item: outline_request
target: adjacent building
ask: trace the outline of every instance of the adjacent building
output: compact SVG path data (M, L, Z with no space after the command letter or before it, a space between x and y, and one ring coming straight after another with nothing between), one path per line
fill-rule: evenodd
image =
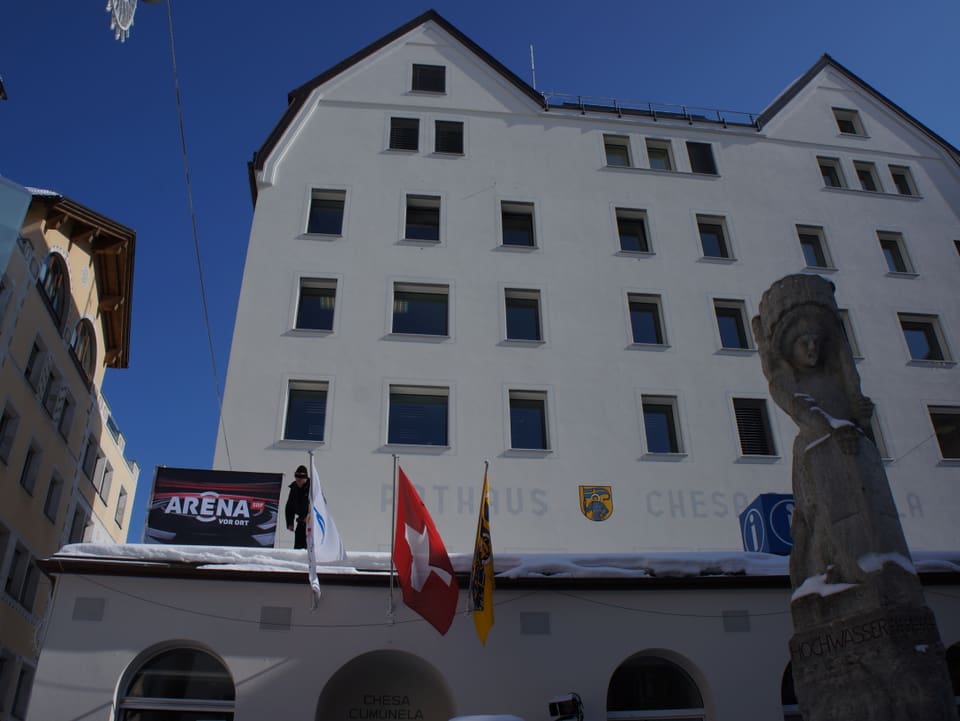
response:
M751 332L761 293L788 273L819 273L834 281L865 392L878 404L870 433L882 452L903 523L953 664L960 660L957 553L931 553L960 547L960 385L956 361L960 346L960 151L827 55L757 115L539 93L434 12L428 11L293 91L284 115L249 165L255 209L235 326L215 468L292 474L313 450L327 500L350 555L344 564L323 570L320 606L311 614L302 553L283 533L275 550L73 546L43 565L58 577L57 597L38 677L37 719L137 718L166 709L226 718L405 719L443 721L455 715L506 713L537 719L560 693L581 698L588 720L795 718L788 667L789 591L784 558L743 553L738 515L758 493L789 491L793 424L770 400ZM492 543L497 561L496 624L482 647L467 616L458 616L443 639L407 607L389 603L393 457L418 486L454 560L463 590L473 545L484 460L490 461ZM809 653L826 653L843 639L826 639Z
M63 544L81 542L124 543L140 468L124 456L124 439L100 391L106 368L126 368L129 356L135 232L128 228L58 193L36 189L23 189L4 180L4 250L0 291L0 510L0 718L24 718L38 655L52 581L39 570L37 561L56 552Z

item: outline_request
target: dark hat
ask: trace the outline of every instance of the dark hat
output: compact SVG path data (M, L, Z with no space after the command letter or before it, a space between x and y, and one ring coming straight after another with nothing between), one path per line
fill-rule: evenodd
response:
M303 465L297 466L294 476L297 477L302 477L306 478L308 475L307 468Z

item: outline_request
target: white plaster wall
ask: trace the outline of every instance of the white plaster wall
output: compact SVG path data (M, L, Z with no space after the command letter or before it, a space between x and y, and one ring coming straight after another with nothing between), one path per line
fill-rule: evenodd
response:
M471 549L484 460L490 460L493 545L509 551L611 551L740 548L737 512L759 493L789 491L793 422L768 402L779 458L759 463L740 459L731 398L769 396L756 353L720 354L712 299L741 299L752 316L771 281L805 266L794 228L799 223L825 227L840 307L848 308L864 358L859 364L865 392L876 400L886 442L897 461L886 468L913 548L955 548L960 541L959 467L942 464L926 409L928 403L960 405L957 367L912 367L895 313L938 314L953 359L960 355L959 259L952 241L960 236L958 169L933 145L871 101L858 105L872 136L851 151L837 133L830 108L835 92L812 85L766 130L539 111L531 101L517 111L517 95L434 28L408 43L399 43L316 92L268 164L269 185L259 190L237 315L223 410L233 470L292 473L312 445L281 441L288 380L329 381L325 442L316 456L328 502L349 550L389 548L392 453L398 451L452 551ZM440 452L386 447L387 388L395 382L450 386L450 448ZM450 338L439 343L390 338L390 289L396 280L450 285ZM688 170L684 140L712 143L720 176L604 168L604 132L630 136L635 166L646 166L644 138L670 138L679 170ZM910 167L922 198L823 189L816 155L841 156L850 182L853 158ZM509 453L507 392L509 388L547 390L551 451L540 458ZM644 457L640 395L677 395L686 456L668 462ZM540 288L546 342L537 348L502 345L503 287ZM299 276L338 278L335 333L320 335L291 331ZM661 294L669 347L659 351L631 349L627 292ZM441 243L434 248L400 243L405 193L441 195ZM347 196L343 238L323 240L303 236L311 188L344 189ZM503 200L535 202L538 249L522 253L499 248L499 203ZM654 256L638 258L618 255L614 207L646 209ZM703 262L696 229L696 214L724 215L736 263ZM876 229L902 231L918 276L888 277ZM412 62L447 64L449 95L424 97L407 92ZM579 484L611 485L615 511L603 524L586 520L577 506ZM433 119L456 119L465 122L465 156L440 157L431 153ZM421 150L415 154L386 151L390 116L421 117ZM214 466L228 467L223 437L219 437ZM292 545L292 535L281 529L279 546Z

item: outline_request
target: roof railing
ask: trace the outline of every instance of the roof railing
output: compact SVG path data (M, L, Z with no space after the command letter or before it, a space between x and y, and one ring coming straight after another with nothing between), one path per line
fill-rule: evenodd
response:
M615 98L575 95L553 92L543 92L545 109L578 110L580 114L595 113L616 114L620 119L626 115L649 117L655 122L664 119L685 121L691 125L697 122L719 124L726 128L728 124L753 127L759 130L758 114L742 111L643 101L622 100Z

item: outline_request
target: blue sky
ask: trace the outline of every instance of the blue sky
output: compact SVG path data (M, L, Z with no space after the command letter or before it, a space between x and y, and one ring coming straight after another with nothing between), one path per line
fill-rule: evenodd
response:
M129 41L114 41L103 0L5 0L0 6L0 71L10 99L0 103L0 174L23 184L51 188L138 231L130 367L106 372L105 395L127 440L127 452L143 468L129 536L138 541L155 466L211 467L218 413L183 174L165 4L140 4ZM432 7L518 75L530 82L529 45L535 45L538 90L758 112L826 52L955 146L960 146L960 100L955 30L960 24L960 4L953 0L813 2L795 3L594 1L588 4L514 0L474 3L437 1ZM218 376L224 382L252 210L246 164L284 112L286 93L432 6L404 0L383 0L330 3L302 0L170 0L201 255Z

